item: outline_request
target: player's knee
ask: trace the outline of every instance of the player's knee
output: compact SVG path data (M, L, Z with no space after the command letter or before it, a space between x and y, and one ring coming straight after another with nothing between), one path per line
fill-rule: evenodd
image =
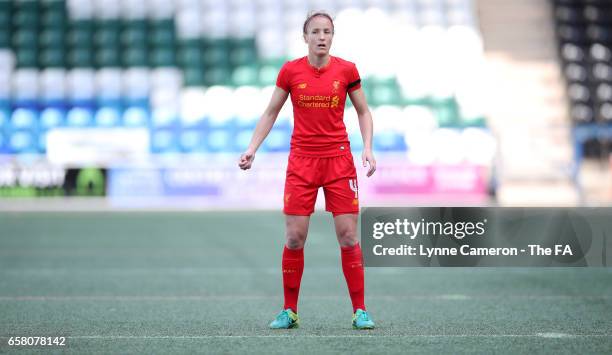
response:
M350 228L346 227L348 228L343 228L339 230L338 231L337 236L339 244L343 247L349 247L353 246L358 243L357 238L356 232L354 228Z
M288 248L291 249L298 249L303 248L305 243L306 237L306 233L298 229L288 229L286 235L286 243Z
M299 239L295 239L287 237L286 244L288 249L300 249L304 247L304 241Z

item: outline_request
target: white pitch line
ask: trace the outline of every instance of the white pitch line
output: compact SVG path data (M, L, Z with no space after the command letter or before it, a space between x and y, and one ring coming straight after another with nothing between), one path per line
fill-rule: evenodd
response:
M189 336L118 336L92 335L66 336L67 340L74 339L98 339L107 340L126 339L130 340L151 339L214 339L218 338L222 339L261 338L357 338L437 338L441 337L460 338L536 338L540 337L551 338L545 334L553 334L551 333L538 333L534 334L401 334L393 335L385 334L377 335L373 334L359 335L298 335L289 334L269 335L211 335ZM612 334L576 334L554 333L563 336L556 336L565 338L578 337L612 337Z
M170 296L102 296L90 296L86 295L68 296L29 296L0 296L0 301L104 301L173 301L226 300L251 300L268 299L276 297L278 295L251 295L247 296L227 295L202 295ZM510 295L500 296L478 295L474 296L464 295L400 295L396 296L384 295L375 295L369 296L370 298L390 300L447 300L451 301L464 300L495 299L540 300L584 299L611 299L612 296L603 295L601 296L579 296L575 295L569 296L557 295L545 296L532 296ZM343 299L347 297L341 295L308 295L307 298L312 299Z
M153 295L135 296L123 295L119 296L115 295L85 295L63 296L35 296L31 295L13 296L0 296L0 301L196 301L219 300L237 301L242 300L263 300L272 299L280 296L276 295L247 295L243 296L235 295L186 295L182 296L178 295L158 296ZM582 296L576 295L546 295L538 296L506 295L502 296L492 295L473 295L451 294L439 294L437 295L372 295L368 298L383 300L430 300L459 301L495 299L534 300L607 300L612 299L611 295L603 295L599 296L587 295ZM306 298L311 299L322 299L326 300L341 299L346 299L345 295L307 295Z

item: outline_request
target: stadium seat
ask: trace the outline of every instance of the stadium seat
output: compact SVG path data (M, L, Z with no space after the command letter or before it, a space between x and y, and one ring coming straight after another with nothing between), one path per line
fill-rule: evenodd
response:
M28 131L17 131L12 133L9 137L9 143L8 148L10 152L18 154L31 154L38 153L39 149L37 135L36 133Z
M195 86L205 86L206 83L204 79L205 74L203 68L196 66L191 67L187 67L183 69L184 75L185 87Z
M40 113L39 124L39 130L44 131L54 128L63 126L65 124L66 114L65 109L58 107L47 107L42 109Z
M38 119L39 113L37 109L33 108L21 107L13 110L11 120L9 124L9 129L13 131L26 131L35 132L38 128Z
M95 23L94 44L99 48L116 47L120 43L121 25L118 20L107 20L105 21L99 21Z
M135 67L124 70L122 76L122 87L123 97L126 102L138 103L139 102L148 102L151 89L151 75L149 69L145 67Z
M151 65L154 67L175 67L177 63L176 56L176 51L174 47L155 47L150 54Z
M121 125L121 118L122 114L121 109L118 105L113 105L103 106L101 105L97 110L94 117L94 125L98 127L117 127Z
M18 1L13 13L13 26L20 28L34 28L38 27L40 20L40 16L39 1Z
M243 65L237 67L233 70L232 75L231 81L233 85L238 86L242 86L257 85L259 82L259 73L257 65Z
M94 125L94 111L92 108L84 107L74 107L69 109L66 116L66 125L69 127L88 127Z
M122 98L122 85L123 87L122 71L117 68L104 68L106 69L101 69L96 72L96 90L97 88L96 96L101 99L108 100L120 101Z
M138 106L130 106L132 107L127 107L123 113L122 121L124 126L129 127L147 127L149 122L149 115L148 111L146 107Z
M181 40L178 44L178 64L183 67L192 67L190 68L201 67L203 64L203 57L202 42L197 39L193 40Z
M7 1L4 1L0 2L0 33L10 31L11 28L12 10L11 2Z
M152 131L151 140L151 148L153 153L177 153L181 151L177 136L175 131L171 129L157 129Z
M181 151L185 153L202 153L206 151L206 148L204 140L204 134L201 130L193 129L188 129L181 132L179 139Z
M68 20L68 16L65 2L61 0L53 0L49 1L44 1L42 4L44 9L42 15L40 23L41 26L46 29L64 29L66 26Z
M37 69L23 68L25 69L18 69L14 72L12 77L13 83L12 92L13 90L13 99L17 101L26 101L37 102L39 95L39 80L40 74Z
M96 67L100 68L111 67L120 67L121 65L120 51L119 47L111 46L100 48L96 51L96 53L94 58Z
M41 51L39 61L39 65L44 68L66 68L65 53L64 48L57 46L59 47L50 47Z
M143 20L134 20L130 21L125 21L123 24L121 32L120 31L121 44L124 48L129 49L130 47L135 45L140 46L146 46L148 39L148 28L147 21Z
M159 20L153 20L149 22L149 45L156 47L173 47L176 41L175 30L175 25L173 20L167 19L161 19Z
M187 9L181 9L176 16L176 35L178 39L183 40L199 39L202 33L201 28L201 19L199 11L195 11Z
M94 34L94 30L95 26L93 21L87 20L73 20L68 25L69 29L68 36L67 40L69 45L73 48L91 48L93 45Z
M93 69L87 68L77 68L69 71L67 75L68 85L68 97L73 102L87 102L92 101L95 95L95 73Z
M46 29L40 33L39 42L40 47L45 48L59 48L63 47L65 42L66 32L61 28L57 29Z
M43 103L63 103L67 97L67 84L66 71L63 69L46 69L41 72L40 79L40 90L41 88L40 98Z
M233 135L234 131L230 129L222 128L216 128L207 131L204 139L207 152L213 153L230 152L234 151L234 145L233 143L234 139Z
M146 18L149 4L144 0L125 0L120 3L120 9L122 17L129 20Z
M94 52L93 47L85 47L83 48L76 48L72 50L68 54L67 61L68 66L74 68L90 68L94 67Z
M13 47L20 49L22 48L35 50L38 46L39 34L37 30L33 28L24 28L26 29L20 29L16 30L13 34L12 43Z
M149 65L148 58L149 60L149 54L146 46L138 45L134 45L124 48L121 53L122 57L121 61L124 67L145 67Z
M80 20L93 18L95 10L94 9L94 4L93 0L66 0L67 10L69 14L71 19Z

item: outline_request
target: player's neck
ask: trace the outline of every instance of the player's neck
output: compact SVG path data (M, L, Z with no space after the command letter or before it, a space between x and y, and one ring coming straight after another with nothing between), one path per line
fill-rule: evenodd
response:
M314 54L310 53L309 53L307 58L310 65L318 69L320 69L324 67L329 63L330 59L330 55L328 54L327 54L323 56L318 56Z

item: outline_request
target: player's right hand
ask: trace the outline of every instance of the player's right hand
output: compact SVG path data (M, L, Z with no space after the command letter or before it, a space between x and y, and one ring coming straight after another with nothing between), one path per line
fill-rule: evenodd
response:
M238 164L241 169L244 170L250 169L255 157L255 156L254 152L248 151L247 151L241 155L240 159L239 164Z

